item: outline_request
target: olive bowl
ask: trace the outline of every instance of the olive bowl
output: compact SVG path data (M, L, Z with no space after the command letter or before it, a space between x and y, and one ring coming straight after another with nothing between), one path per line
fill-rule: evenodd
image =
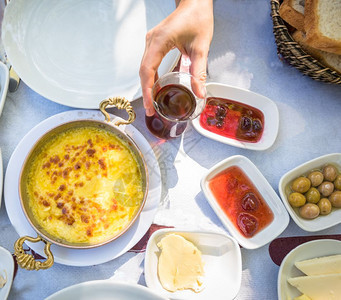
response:
M304 230L310 232L314 232L323 230L331 227L341 223L341 209L336 208L332 208L331 214L325 215L320 215L313 219L306 219L300 216L297 208L292 207L289 202L289 196L292 191L291 186L292 182L297 178L302 176L305 177L309 174L308 173L315 170L319 170L328 164L334 165L338 170L341 175L341 153L332 153L315 158L300 165L294 168L283 175L280 180L278 187L281 199L285 206L291 217L298 226Z
M125 98L117 97L102 101L100 105L100 110L105 117L105 121L86 119L73 121L62 124L44 133L31 148L26 157L20 172L19 183L19 193L20 203L25 216L28 221L37 234L36 238L25 236L21 237L15 242L14 251L18 264L23 268L30 270L46 269L52 266L54 261L53 255L50 249L51 244L73 249L88 249L102 246L111 242L124 234L135 222L138 218L145 204L147 198L148 192L149 179L147 165L141 151L133 139L122 130L117 127L121 125L127 125L133 122L136 116L130 103ZM94 243L75 243L63 240L49 233L41 226L37 222L29 205L29 200L25 182L27 181L30 164L39 152L39 149L56 135L67 130L81 127L87 127L98 128L113 134L129 148L135 158L141 174L143 198L138 208L126 226L119 231L111 235L107 238ZM23 244L26 240L33 243L42 241L45 245L44 251L47 258L45 261L37 261L33 255L25 253L23 249ZM115 122L111 122L109 114L105 111L107 106L115 106L120 109L125 109L129 116L128 120L120 120ZM121 162L123 166L124 161Z

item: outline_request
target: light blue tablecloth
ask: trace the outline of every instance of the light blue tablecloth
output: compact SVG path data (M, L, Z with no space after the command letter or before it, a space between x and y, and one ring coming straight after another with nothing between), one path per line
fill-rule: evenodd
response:
M210 140L199 134L190 126L182 138L155 146L158 141L148 131L144 123L144 112L141 99L132 102L137 114L135 125L161 155L159 160L165 189L159 210L156 215L154 222L159 224L173 226L183 226L190 228L226 231L209 205L200 189L200 179L207 169L229 156L239 154L248 157L260 170L277 193L278 184L282 175L292 168L309 160L328 153L341 152L341 87L318 82L304 76L297 70L279 60L273 35L270 13L270 4L268 0L218 0L214 2L215 22L215 31L209 56L209 81L219 82L248 89L267 96L277 104L280 115L280 125L277 140L271 148L265 151L251 151L233 147ZM10 292L9 299L41 299L65 287L88 280L107 279L115 274L120 278L145 284L141 262L144 254L136 254L129 252L116 259L100 265L88 267L73 267L55 264L51 269L37 272L19 269ZM0 146L2 150L5 171L11 155L21 138L38 123L55 114L72 109L55 103L40 96L22 82L17 92L8 94L3 113L0 119ZM277 299L277 278L279 267L271 261L267 245L257 250L242 249L242 284L237 299ZM3 201L0 212L0 245L13 253L13 245L18 236L8 218ZM301 229L292 220L281 236L310 235ZM341 233L341 224L331 228L315 234Z

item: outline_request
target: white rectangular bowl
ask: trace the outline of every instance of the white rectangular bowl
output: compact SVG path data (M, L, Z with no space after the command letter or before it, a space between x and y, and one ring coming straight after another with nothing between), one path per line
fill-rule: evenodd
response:
M147 286L157 292L158 294L163 295L171 299L221 299L222 294L226 300L235 298L241 286L242 269L241 254L239 244L231 237L224 234L211 232L193 231L178 229L160 229L153 233L148 242L146 250L145 261L145 278ZM175 233L180 235L192 243L201 251L204 264L204 277L203 281L204 289L200 292L196 293L191 290L182 290L172 293L164 289L159 281L157 268L160 251L157 245L163 237L171 233Z
M341 153L332 153L314 159L300 165L284 174L281 178L279 182L279 192L283 202L285 206L291 217L299 227L306 231L310 232L314 232L318 231L323 230L341 223L341 209L333 209L331 213L327 215L322 216L318 216L317 218L310 220L300 217L293 207L289 204L288 199L289 194L287 190L288 185L296 178L305 174L312 170L320 168L329 162L338 166L339 172L341 169Z
M274 190L266 179L254 164L247 158L241 155L238 155L227 158L210 169L201 181L201 188L205 195L210 205L229 232L238 242L242 247L249 249L255 249L261 247L270 242L285 230L289 222L289 216L282 202ZM249 178L270 208L274 215L272 222L262 230L257 233L251 238L247 238L243 236L228 217L223 211L220 206L209 187L209 181L218 174L231 166L238 166Z
M246 149L255 150L265 150L271 147L275 141L278 133L279 123L279 113L276 104L268 98L264 96L244 89L217 83L209 83L206 85L207 93L207 97L214 97L227 99L251 106L260 110L264 115L264 126L263 133L259 141L255 143L239 141L231 138L225 137L207 130L200 125L200 116L192 121L193 127L201 134L208 138L233 146Z

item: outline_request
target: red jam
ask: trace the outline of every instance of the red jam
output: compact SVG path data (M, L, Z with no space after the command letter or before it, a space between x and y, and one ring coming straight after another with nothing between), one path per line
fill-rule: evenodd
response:
M251 106L231 100L219 98L211 97L207 99L207 103L204 110L200 116L200 124L204 129L223 136L241 141L255 143L259 141L262 135L264 126L264 115L260 110Z
M218 174L209 181L209 187L221 208L234 225L240 232L244 236L248 238L253 236L270 224L274 217L272 212L261 195L246 174L237 166L232 166Z

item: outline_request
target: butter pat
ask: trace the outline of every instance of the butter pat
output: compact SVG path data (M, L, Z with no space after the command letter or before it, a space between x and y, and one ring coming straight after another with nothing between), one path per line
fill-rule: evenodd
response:
M307 275L317 275L330 274L341 273L341 255L332 255L334 256L329 256L316 258L297 262L295 262L295 266L301 271Z
M295 287L301 292L306 295L312 299L317 300L341 300L341 274L329 274L327 275L323 275L303 276L291 278L288 279L288 282Z
M178 290L191 289L196 292L199 292L203 287L203 277L204 273L202 257L199 249L190 242L178 234L168 234L156 245L162 250L158 261L158 273L159 279L163 287L164 288L169 291L174 292Z

